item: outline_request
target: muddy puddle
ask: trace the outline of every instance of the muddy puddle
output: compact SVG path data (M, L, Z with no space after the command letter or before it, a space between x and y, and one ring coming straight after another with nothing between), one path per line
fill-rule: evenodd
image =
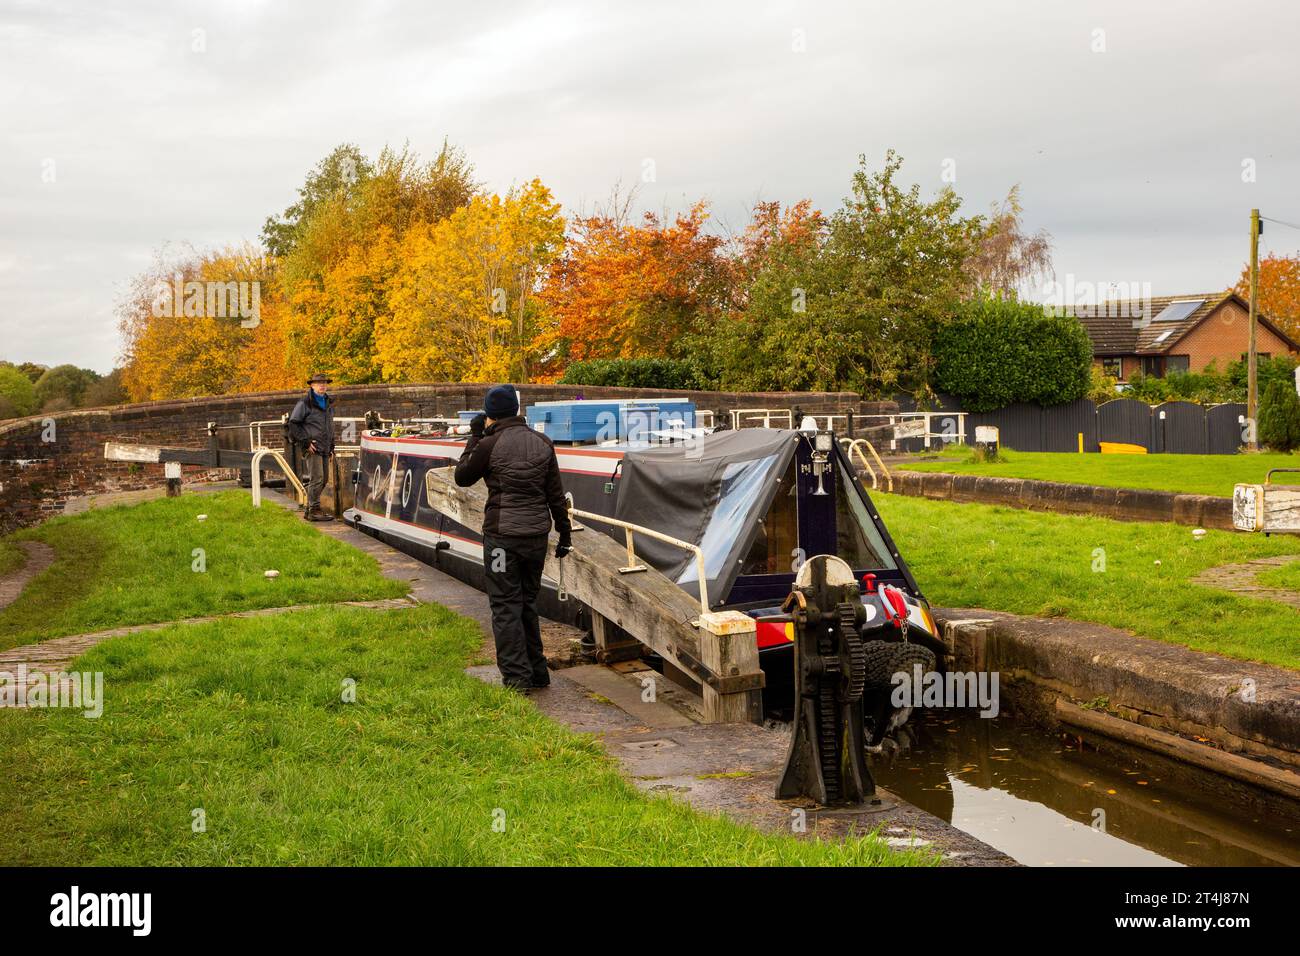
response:
M1300 807L1257 794L1202 772L1192 775L1127 754L1101 752L1074 735L1057 736L1009 716L984 720L967 712L930 712L902 728L898 752L871 758L877 784L1029 866L1144 865L1251 866L1300 864Z

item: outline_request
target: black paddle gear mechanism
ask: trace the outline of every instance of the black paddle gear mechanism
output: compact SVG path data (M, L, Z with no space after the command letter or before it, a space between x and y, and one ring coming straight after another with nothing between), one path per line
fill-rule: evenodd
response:
M777 798L808 797L822 805L859 804L873 796L876 789L865 759L863 695L867 679L867 656L861 632L867 617L852 570L839 558L822 555L808 560L801 568L783 608L794 622L795 722L786 766L777 787Z

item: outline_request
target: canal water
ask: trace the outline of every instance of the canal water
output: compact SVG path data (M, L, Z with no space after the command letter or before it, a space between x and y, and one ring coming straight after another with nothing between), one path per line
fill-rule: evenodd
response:
M879 786L1004 852L1023 864L1035 866L1207 865L1224 866L1300 865L1300 807L1225 782L1206 771L1183 772L1166 764L1159 770L1140 756L1100 751L1073 734L1054 735L1010 716L984 720L968 711L917 712L900 732L897 751L872 758L872 772Z

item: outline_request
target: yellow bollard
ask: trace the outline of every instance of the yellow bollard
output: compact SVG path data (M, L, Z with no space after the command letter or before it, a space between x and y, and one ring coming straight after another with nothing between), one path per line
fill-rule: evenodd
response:
M1084 435L1081 431L1078 435L1078 449L1079 453L1084 453Z

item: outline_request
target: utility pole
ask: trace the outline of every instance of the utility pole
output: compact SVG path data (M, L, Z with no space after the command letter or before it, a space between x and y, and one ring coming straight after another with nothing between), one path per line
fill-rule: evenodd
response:
M1257 378L1257 356L1256 345L1257 341L1258 259L1258 239L1261 229L1259 209L1255 208L1251 212L1250 266L1248 370L1247 419L1251 426L1250 440L1247 447L1251 450L1258 450L1257 425L1258 411Z

